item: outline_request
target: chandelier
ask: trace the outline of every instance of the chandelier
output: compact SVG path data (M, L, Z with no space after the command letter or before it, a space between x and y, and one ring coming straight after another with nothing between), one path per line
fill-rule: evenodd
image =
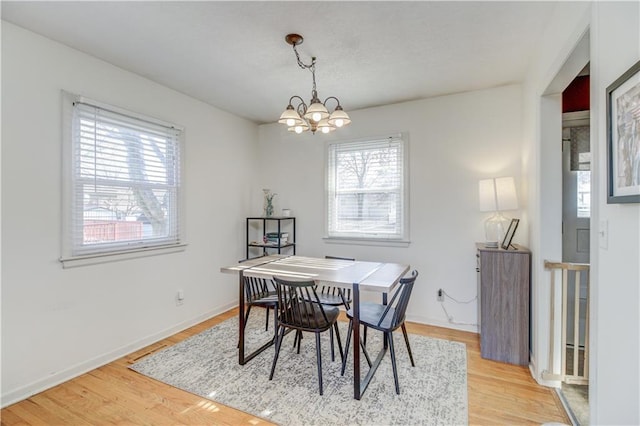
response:
M338 98L332 96L327 98L322 103L318 97L316 86L315 69L316 57L311 57L311 63L307 65L301 61L296 46L300 45L303 41L303 36L296 34L288 34L285 38L286 42L291 45L296 56L297 62L300 68L310 70L312 74L313 82L313 86L311 94L311 99L308 106L300 96L295 95L290 98L289 103L278 122L286 125L290 132L300 133L311 130L314 134L318 129L323 133L328 133L349 124L351 121L348 115L343 109ZM337 105L332 113L329 113L326 104L331 100L335 101ZM294 102L298 105L293 106Z

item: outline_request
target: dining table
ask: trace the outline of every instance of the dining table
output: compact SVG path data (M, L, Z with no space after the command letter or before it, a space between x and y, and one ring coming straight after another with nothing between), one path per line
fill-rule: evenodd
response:
M319 285L329 285L352 290L353 336L353 346L354 398L360 400L376 370L386 350L385 344L363 379L361 376L360 353L360 305L361 291L381 292L384 305L388 294L393 290L400 280L409 270L409 265L396 263L348 260L277 254L248 259L233 265L220 268L220 272L238 274L239 278L238 285L239 352L238 362L242 366L275 343L275 339L270 340L249 354L245 354L245 314L244 276L271 279L275 276L283 279L306 281L313 280Z

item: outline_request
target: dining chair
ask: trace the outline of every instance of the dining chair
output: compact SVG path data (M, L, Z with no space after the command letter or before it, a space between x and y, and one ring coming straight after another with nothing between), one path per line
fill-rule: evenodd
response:
M318 299L321 304L328 306L337 306L335 307L345 306L345 311L350 308L351 298L351 289L345 289L338 287L327 285L317 285L315 290L319 290ZM332 361L336 360L335 359L334 340L333 329L330 329L331 353ZM356 258L339 257L326 255L324 259L332 259L349 261L353 262ZM300 333L296 333L296 336L294 340L294 347L297 343L299 345ZM340 350L341 358L343 354L341 346Z
M304 332L314 332L316 339L316 352L319 387L319 394L323 395L322 365L320 333L330 329L335 329L338 342L341 348L339 329L337 323L339 308L322 305L319 300L319 296L316 290L316 285L314 281L291 281L274 277L277 293L278 311L277 322L279 330L276 342L276 347L269 380L273 379L282 343L286 329L296 330L296 334Z
M274 341L277 336L277 317L276 319L277 297L273 281L262 278L244 276L243 279L245 294L245 301L246 309L244 321L244 329L246 326L252 306L257 306L266 310L265 331L268 331L269 317L269 313L272 308L274 312ZM239 263L246 261L242 260Z
M387 305L368 302L360 302L360 323L367 327L383 332L385 341L388 346L391 358L395 385L396 393L400 394L396 362L395 350L393 342L393 333L396 329L401 328L404 338L412 366L415 367L414 361L405 325L405 317L406 311L414 284L419 272L414 270L410 277L402 278L399 283L399 287ZM345 346L345 352L342 365L341 375L344 375L351 336L352 332L353 310L351 309L346 313L349 320L349 326ZM365 356L368 358L366 348L362 345Z

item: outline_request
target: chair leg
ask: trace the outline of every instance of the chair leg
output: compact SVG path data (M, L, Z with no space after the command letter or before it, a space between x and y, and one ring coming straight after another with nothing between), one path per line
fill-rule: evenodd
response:
M276 308L274 306L274 341L277 340L278 332L278 317Z
M346 340L344 348L344 353L342 361L341 375L344 376L348 354L349 351L352 332L352 328L353 324L351 319L349 323ZM360 342L360 346L362 350L369 367L371 367L372 363L368 353L361 337Z
M337 321L334 323L335 333L337 340L339 350L341 359L341 362L344 358L344 353L342 345L341 340L338 323L337 322Z
M303 335L301 331L297 330L297 338L298 336L297 345L297 354L300 354L300 349L301 341L303 337Z
M244 328L246 329L247 324L248 320L249 314L251 310L252 305L248 305L247 310L245 314Z
M323 395L323 389L322 370L321 347L320 333L316 332L316 341L317 363L318 373L319 387L319 391L320 395Z
M276 342L276 345L274 357L270 374L269 379L270 381L273 378L281 346L282 341L284 336L285 328L286 327L281 327L280 333L278 338Z
M385 337L388 342L388 346L390 351L393 372L396 391L398 395L400 394L399 385L396 362L395 351L393 343L393 337L391 332L387 332L389 333L385 333Z
M331 360L332 362L335 361L334 339L334 337L333 328L331 327L329 328L330 336L330 340L331 356Z
M268 306L266 309L266 316L265 327L265 331L269 330L268 329L269 317L270 308Z
M365 324L363 327L363 342L364 346L366 346L367 336L367 330L368 328Z
M405 325L403 322L401 326L404 337L404 338L412 366L415 367L415 365L411 350Z
M342 361L341 376L344 376L346 365L349 349L352 331L352 322L350 319L349 323L346 340L344 350L344 355Z
M373 366L369 355L365 345L361 338L360 343L360 345L362 349L364 355L369 367Z

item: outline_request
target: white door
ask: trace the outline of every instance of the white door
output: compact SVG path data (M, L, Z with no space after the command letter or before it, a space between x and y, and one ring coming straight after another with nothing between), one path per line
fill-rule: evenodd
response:
M588 112L563 114L563 257L562 262L589 263L590 237L590 184L591 173L590 169L591 157L589 145L589 129ZM580 288L580 322L579 345L584 345L587 298L587 275L582 272ZM575 343L572 317L574 313L573 299L574 295L573 287L569 285L568 300L568 316L567 343ZM572 284L575 280L574 271L570 271L569 279Z

